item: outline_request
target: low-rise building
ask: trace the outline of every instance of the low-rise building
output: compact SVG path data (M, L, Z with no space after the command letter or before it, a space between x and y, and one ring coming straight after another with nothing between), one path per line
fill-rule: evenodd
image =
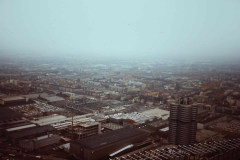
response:
M23 149L27 151L31 151L39 149L39 148L54 144L58 143L60 140L61 139L60 136L52 134L48 134L48 135L41 136L36 138L31 139L27 139L19 141L19 146Z
M75 158L79 160L93 160L91 159L98 160L103 160L108 159L109 155L127 146L136 144L137 143L142 142L146 139L147 135L147 133L142 130L134 128L125 128L121 129L109 132L106 132L100 135L97 135L93 136L80 140L71 142L70 147L70 151Z
M97 122L87 122L80 124L77 126L75 127L77 128L76 133L77 134L79 139L85 138L93 135L100 134L101 132L101 123Z

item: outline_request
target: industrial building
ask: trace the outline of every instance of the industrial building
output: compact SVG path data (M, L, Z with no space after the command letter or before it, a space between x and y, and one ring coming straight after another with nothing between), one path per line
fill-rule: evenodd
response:
M118 157L117 157L112 160L167 160L201 160L205 159L212 160L239 160L240 154L240 140L238 137L237 139L233 139L218 141L214 141L205 143L201 143L189 145L184 145L170 146L162 148L153 148L146 150L137 151Z
M1 107L0 110L0 135L4 134L4 132L5 134L7 129L14 128L22 126L28 125L31 123L27 122L29 121L20 115L22 114L13 111L10 109L6 107Z
M17 122L22 121L24 120L21 114L13 111L10 109L6 107L2 107L1 109L0 107L0 126L3 125L9 125L9 124Z
M54 144L58 143L60 140L61 139L60 136L52 134L47 134L49 135L46 135L30 139L26 139L19 141L19 145L23 150L30 151L36 150L42 147L43 147Z
M0 104L3 105L8 105L15 104L26 103L27 101L25 97L21 96L12 96L10 97L5 97L0 99Z
M106 116L105 117L110 119L116 122L118 121L119 122L123 120L124 119L129 119L134 121L139 124L143 124L147 121L151 121L156 118L160 119L160 118L165 120L169 118L169 111L157 108L153 108L155 109L150 109L142 112L138 112L124 113L118 113Z
M8 128L5 130L7 133L16 132L20 130L26 129L27 128L31 128L37 126L34 124L28 123L26 124L22 124L19 126L15 126L11 128Z
M57 96L50 96L46 97L42 97L40 98L46 101L51 104L52 103L59 102L63 102L65 99L61 97Z
M168 140L170 144L178 144L185 145L194 143L196 138L197 122L196 123L197 113L197 107L192 105L174 105L170 106L170 112L169 131L169 140Z
M104 134L92 136L84 139L71 142L70 149L70 151L75 158L79 160L93 160L91 159L97 160L101 160L108 159L108 156L113 153L127 146L137 144L135 143L142 142L148 137L146 132L142 130L134 128L124 128L118 130L102 133Z
M79 139L82 139L93 135L100 134L101 132L101 123L97 122L86 122L81 124L80 124L75 127L76 130L77 128L77 131L75 132L78 136Z
M40 125L40 126L49 125L53 126L55 129L60 130L68 129L71 126L78 126L82 124L88 123L95 122L95 120L91 118L92 114L78 115L79 116L68 117L61 115L57 114L53 114L51 115L37 118L33 118L35 119L31 121L32 123Z
M36 118L30 122L37 124L41 126L46 125L48 125L56 123L63 121L66 121L67 119L67 117L62 115L54 114L53 114L49 116L39 117L41 118Z
M47 126L37 126L33 127L20 130L13 132L12 132L7 135L10 140L14 143L16 143L20 140L25 139L23 138L33 137L37 137L43 135L47 133L52 133L55 129L51 126L45 125Z

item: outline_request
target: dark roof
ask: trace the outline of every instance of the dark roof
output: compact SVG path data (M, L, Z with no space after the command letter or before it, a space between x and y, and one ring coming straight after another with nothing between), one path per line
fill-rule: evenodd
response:
M95 149L103 146L106 145L123 140L137 136L141 135L145 135L147 133L142 130L134 128L124 128L122 129L121 129L109 132L106 132L100 135L97 135L93 136L83 139L77 141L76 143L80 143L79 144L91 149Z
M20 119L22 117L20 113L15 112L12 110L6 107L2 107L1 109L0 107L0 121L7 121L13 119Z
M9 136L12 138L16 139L25 137L39 134L52 131L55 130L52 126L47 125L45 126L39 126L31 128L23 129L23 130L12 133L11 132Z

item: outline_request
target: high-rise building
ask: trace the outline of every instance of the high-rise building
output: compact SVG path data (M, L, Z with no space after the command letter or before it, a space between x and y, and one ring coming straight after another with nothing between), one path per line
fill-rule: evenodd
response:
M170 144L185 145L194 143L196 138L197 122L196 120L197 116L197 107L192 105L186 104L184 104L180 102L180 104L178 105L172 105L170 108L170 113L169 132L169 142Z

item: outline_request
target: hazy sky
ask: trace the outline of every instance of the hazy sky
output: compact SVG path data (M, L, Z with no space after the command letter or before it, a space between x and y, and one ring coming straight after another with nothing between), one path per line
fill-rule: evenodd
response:
M236 58L240 58L240 0L0 0L0 54L8 54L57 55L62 54L81 55L116 56L122 57L139 56L154 56L171 57L178 56L194 58L207 57Z

